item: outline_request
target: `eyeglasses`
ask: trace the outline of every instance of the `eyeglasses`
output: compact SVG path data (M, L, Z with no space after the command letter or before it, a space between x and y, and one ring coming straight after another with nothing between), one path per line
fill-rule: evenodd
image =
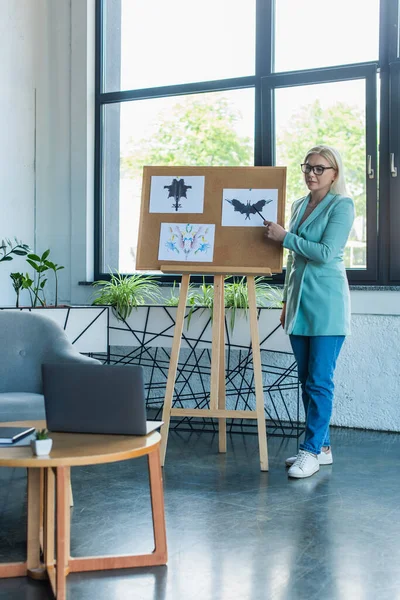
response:
M307 163L303 163L302 165L301 163L301 169L303 173L308 174L309 174L312 170L315 175L320 176L324 174L325 170L330 169L332 169L336 170L332 167L327 167L320 165L316 165L312 166Z

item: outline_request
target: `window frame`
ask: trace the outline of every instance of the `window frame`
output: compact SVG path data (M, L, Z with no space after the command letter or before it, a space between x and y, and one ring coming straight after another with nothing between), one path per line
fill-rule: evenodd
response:
M400 124L398 114L400 107L399 97L400 91L400 84L398 71L400 63L399 47L400 35L399 25L400 11L400 0L381 1L380 18L380 65L381 87L380 110L381 123L379 143L380 147L379 180L380 200L378 209L379 223L378 250L379 272L379 284L386 286L400 285L400 256L397 252L396 235L392 235L396 221L400 227L400 205L397 199L400 197L400 183L398 178L392 178L390 172L390 153L394 152L397 157L397 167L400 168L400 164L398 159L400 151ZM397 257L397 268L394 262Z
M362 79L366 82L365 104L366 159L365 163L366 173L367 253L367 269L346 269L349 281L353 283L375 283L377 279L377 187L378 183L377 154L377 106L376 97L377 91L376 80L378 67L377 63L363 63L365 64L350 65L297 72L274 73L262 79L262 107L267 117L264 121L262 139L267 141L263 147L263 160L275 164L275 145L276 140L274 122L275 113L274 108L274 90L279 89L310 85L358 80ZM371 180L367 174L367 156L371 156L371 163L374 170L374 176Z
M103 196L104 126L103 107L109 104L205 92L224 91L247 88L255 88L254 124L255 130L254 166L273 166L275 141L273 103L273 91L278 88L300 85L308 85L362 78L366 80L366 160L369 153L372 157L372 165L379 178L366 179L367 207L367 270L347 269L350 284L381 285L391 285L400 284L400 241L396 241L395 224L400 228L400 205L396 200L400 194L400 125L398 115L400 108L400 58L398 54L399 34L398 30L399 0L380 0L379 61L289 72L276 72L272 70L274 59L274 0L256 0L256 32L255 75L229 79L113 92L103 92L104 65L104 0L96 0L95 83L95 172L94 192L95 196L94 251L94 279L108 279L110 274L102 272L102 256L105 233L103 214ZM379 169L377 163L377 73L379 73L381 84L379 151ZM397 178L390 177L390 152L394 152L397 159L399 174ZM167 285L181 276L161 275L160 280ZM283 283L285 271L273 276L273 283Z
M399 160L400 146L400 120L399 116L400 106L400 60L390 65L390 84L389 109L391 126L389 132L389 163L387 167L389 179L389 204L388 208L389 216L387 220L389 224L389 250L388 263L389 276L388 278L390 283L400 281L400 202L400 164ZM395 176L392 175L392 166L397 170ZM393 154L393 165L391 158Z

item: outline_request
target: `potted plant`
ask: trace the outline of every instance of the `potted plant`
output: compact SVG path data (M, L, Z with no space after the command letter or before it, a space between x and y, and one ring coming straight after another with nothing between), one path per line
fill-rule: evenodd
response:
M175 318L175 311L179 301L178 287L175 283L169 292L151 304L141 302L143 310L138 310L131 314L132 309L124 316L122 311L117 312L116 306L117 298L121 299L122 294L117 281L113 282L103 282L109 284L107 295L102 295L92 304L116 304L110 323L110 345L115 346L129 346L132 341L138 342L145 330L153 341L151 345L164 344L169 348L172 338L170 327ZM203 279L203 283L199 286L190 283L186 304L187 308L185 329L192 340L201 335L202 343L210 338L211 332L214 297L214 286ZM234 336L235 344L249 343L250 328L247 322L248 314L248 301L247 280L242 277L227 277L225 283L225 298L226 318L230 335ZM270 285L267 277L257 277L256 282L256 297L257 307L261 309L259 316L259 324L263 331L279 326L278 310L282 307L282 290ZM166 334L157 343L156 339L160 331ZM118 319L119 323L113 323L113 319ZM143 279L149 276L139 275Z
M179 302L179 285L176 284L175 280L172 287L169 291L169 296L166 296L164 299L165 306L169 306L171 307L178 306ZM193 304L194 285L190 282L188 288L187 305L189 306Z
M35 439L31 441L31 445L33 453L37 456L45 456L49 455L52 447L53 441L50 437L49 439L48 431L46 428L41 430L36 430Z
M33 280L30 275L17 272L10 274L13 286L16 293L16 307L19 307L20 292L24 289L28 291L32 308L47 306L44 288L47 282L45 274L49 270L53 271L55 279L55 302L54 306L58 307L58 271L64 268L49 260L48 257L50 253L49 249L44 252L41 256L30 252L26 245L19 245L16 250L14 247L11 251L19 255L26 255L26 260L30 266L34 269L36 276ZM9 258L3 258L3 260L12 260Z
M41 279L44 273L49 270L53 271L55 279L55 302L54 306L58 307L58 277L57 272L64 268L47 259L51 251L48 248L41 256L31 253L27 255L27 261L37 274L35 285L30 288L33 293L33 306L36 306L38 301L42 306L46 306L46 301L44 293L44 287L48 279ZM42 300L39 296L40 291L42 294Z
M229 323L230 331L233 333L238 309L242 309L247 318L249 304L247 282L245 277L238 278L227 276L224 285L224 301L227 318L229 317ZM282 291L278 288L268 285L266 277L257 277L255 281L256 301L257 307L281 308L282 304ZM188 316L187 326L189 327L191 316L195 308L202 307L209 310L212 318L214 294L213 284L206 284L204 280L196 292L193 292L188 299L188 303L191 307Z
M124 320L129 317L133 309L150 302L155 302L160 298L159 283L157 279L146 274L122 275L118 271L114 273L110 271L111 276L109 281L101 280L94 282L93 286L102 288L96 292L97 296L92 304L95 305L111 305L113 313L118 320Z
M16 308L19 308L19 303L20 293L22 289L24 289L25 276L22 273L16 272L12 273L9 274L12 280L14 290L16 293Z

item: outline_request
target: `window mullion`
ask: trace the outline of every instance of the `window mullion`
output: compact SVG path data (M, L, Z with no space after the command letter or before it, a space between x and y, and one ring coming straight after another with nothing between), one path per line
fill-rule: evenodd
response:
M390 75L390 97L389 120L389 150L387 159L387 173L386 175L389 180L389 238L390 242L389 247L389 277L391 283L400 282L400 204L399 200L400 196L400 121L399 117L400 105L400 63L391 64Z

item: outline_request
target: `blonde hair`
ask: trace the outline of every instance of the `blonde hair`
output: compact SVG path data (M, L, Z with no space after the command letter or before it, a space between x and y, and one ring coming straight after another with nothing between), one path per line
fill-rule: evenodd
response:
M330 166L334 168L336 172L336 177L330 188L331 192L345 196L347 195L347 191L342 160L338 151L332 147L324 145L319 145L310 149L307 153L304 162L307 162L308 156L315 154L321 155L328 162Z

